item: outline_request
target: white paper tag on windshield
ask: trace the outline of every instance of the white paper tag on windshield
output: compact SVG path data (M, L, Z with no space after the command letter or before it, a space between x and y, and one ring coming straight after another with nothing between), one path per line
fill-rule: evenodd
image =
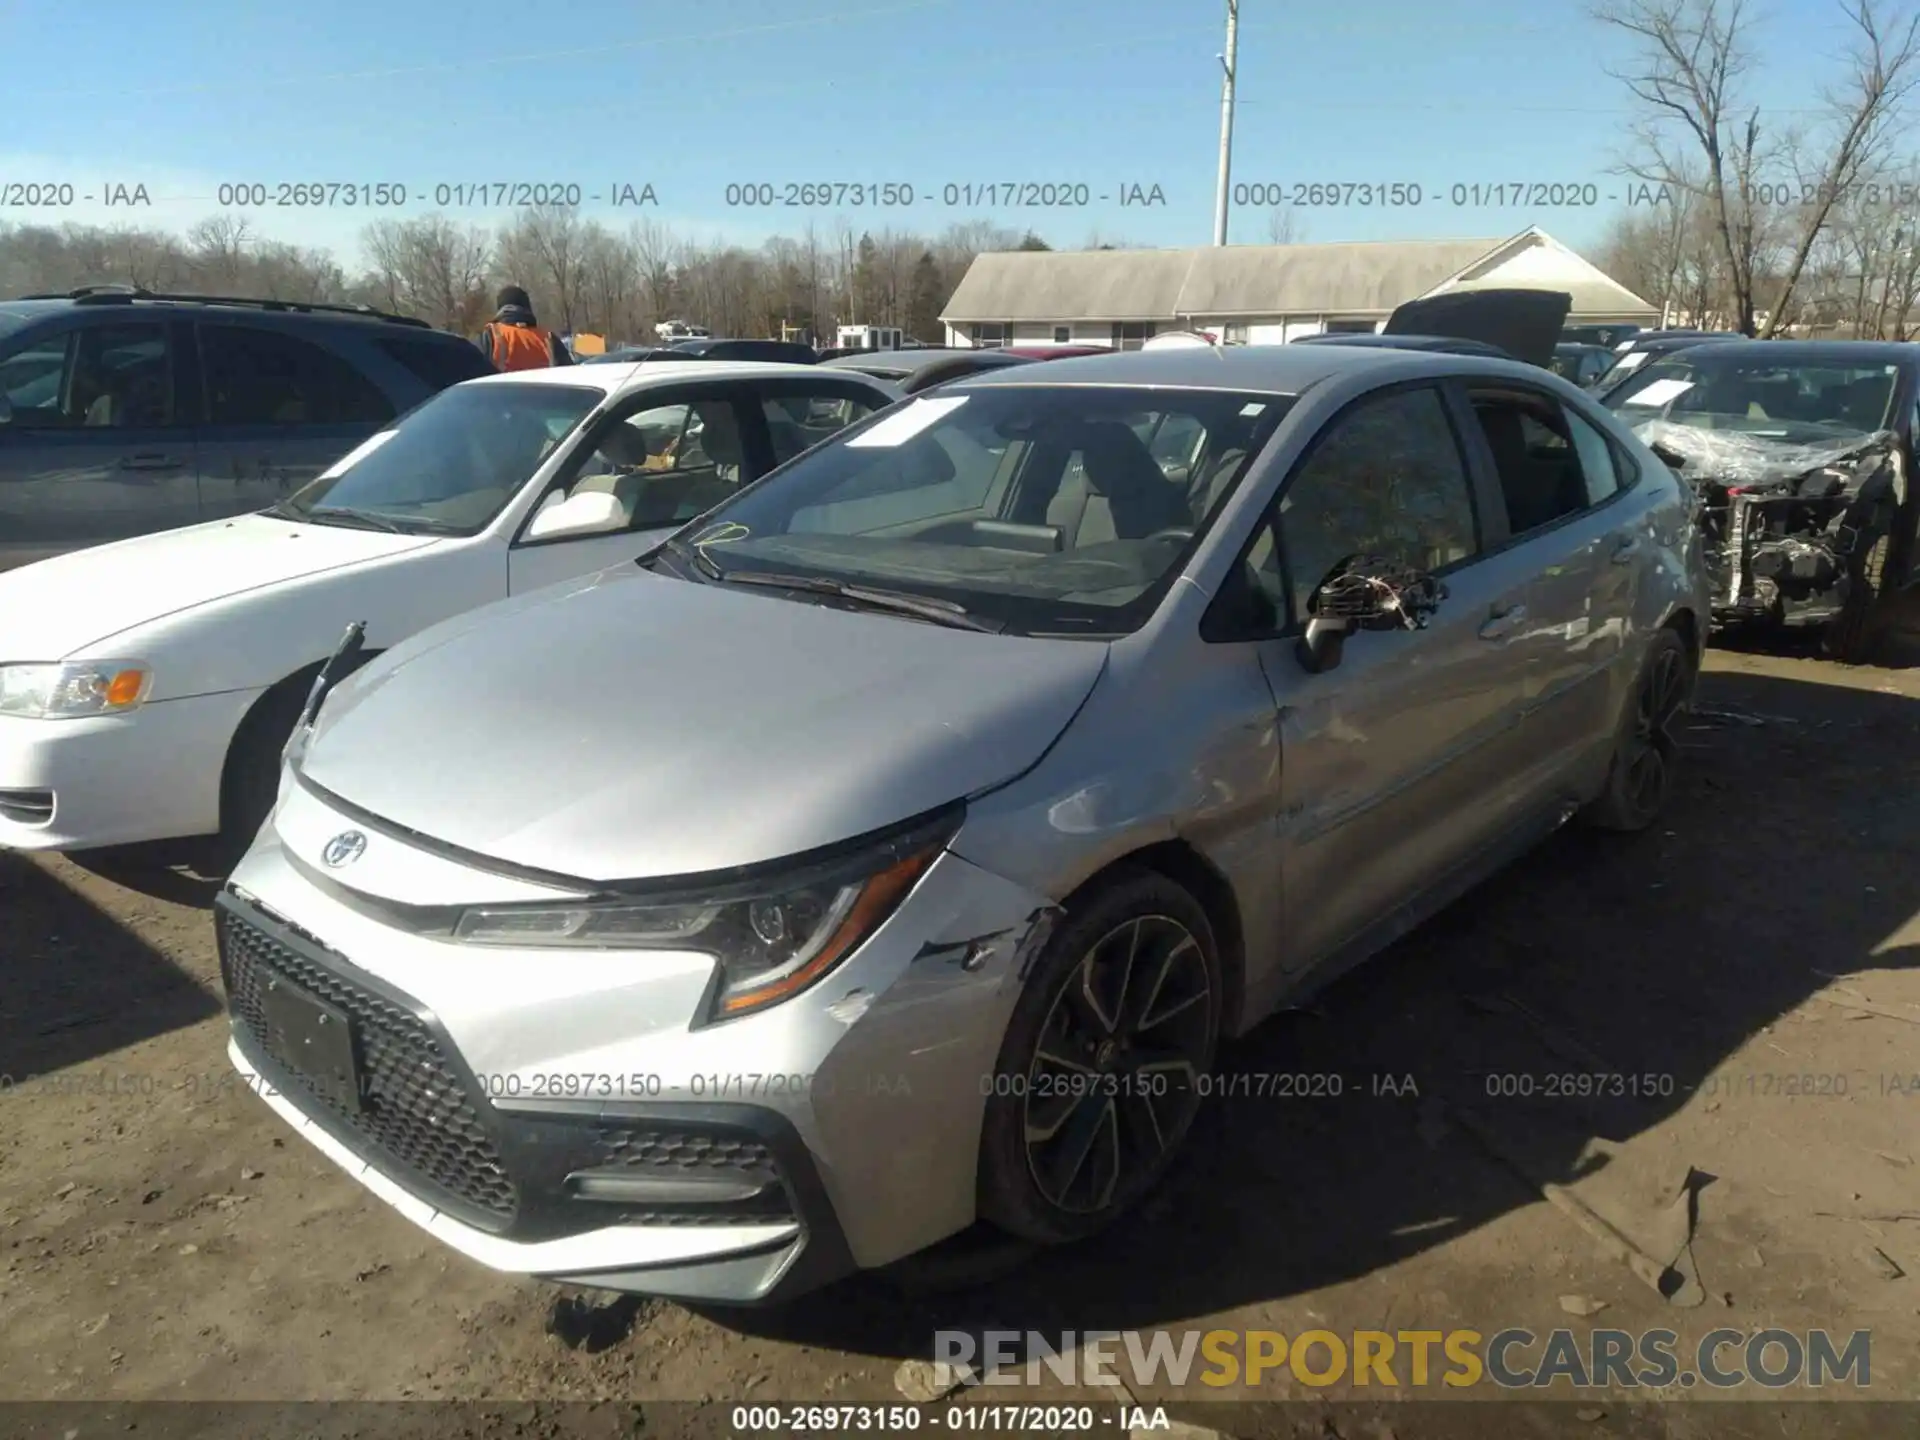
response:
M316 478L322 480L336 479L366 456L392 439L398 430L386 430L376 433Z
M1616 362L1614 368L1621 372L1629 372L1638 368L1647 361L1650 352L1634 352L1623 356Z
M848 448L891 448L899 446L931 426L945 416L966 403L966 396L917 400L897 414L889 417L847 442Z
M1625 406L1637 406L1656 407L1666 405L1693 386L1694 382L1688 380L1662 379L1654 382L1635 394L1623 398L1620 403Z

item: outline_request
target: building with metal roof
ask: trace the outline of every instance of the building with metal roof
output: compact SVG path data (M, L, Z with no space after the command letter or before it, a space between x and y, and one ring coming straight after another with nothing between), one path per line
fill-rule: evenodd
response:
M1660 311L1535 226L1505 240L1461 239L1130 250L993 252L977 256L941 314L949 345L1098 344L1134 350L1156 332L1197 328L1249 343L1277 343L1321 332L1372 332L1404 302L1452 290L1519 287L1561 290L1574 297L1568 323L1655 323Z

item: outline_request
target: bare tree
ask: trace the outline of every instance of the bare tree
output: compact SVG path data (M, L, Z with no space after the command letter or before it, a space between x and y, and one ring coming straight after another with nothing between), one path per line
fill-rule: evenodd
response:
M492 237L479 226L457 223L443 215L435 214L408 220L382 220L363 231L362 243L390 308L420 315L440 327L466 332L478 329L486 307L486 287L493 248Z
M587 323L642 336L649 320L686 317L726 334L780 334L791 324L826 340L839 323L893 324L938 336L940 308L978 254L1042 244L1038 238L982 220L952 226L935 238L888 230L866 235L848 226L831 238L810 225L797 238L777 237L754 249L681 239L645 220L618 236L570 211L527 212L497 231L434 214L371 224L360 237L365 269L353 275L324 250L257 238L241 216L209 216L183 236L156 229L0 225L0 294L68 290L81 285L119 281L156 289L201 290L290 300L359 302L419 316L442 328L472 334L488 312L490 282L505 279L528 287L540 313L570 329Z
M552 205L525 209L501 239L497 254L508 270L507 278L541 294L543 310L558 318L562 331L572 332L580 305L582 224L576 207Z
M1279 205L1270 210L1267 220L1268 243L1275 245L1287 245L1303 243L1305 239L1305 224L1296 208L1289 205Z
M1644 109L1635 127L1629 173L1667 193L1695 195L1705 208L1725 274L1733 323L1745 334L1757 333L1760 286L1770 281L1765 335L1772 336L1787 322L1802 271L1835 203L1881 161L1919 75L1920 17L1884 18L1890 0L1835 0L1855 33L1846 57L1847 79L1824 94L1825 120L1805 139L1774 129L1746 92L1755 68L1748 0L1602 0L1594 13L1601 22L1625 34L1635 47L1634 62L1616 74Z
M671 311L674 301L674 279L673 258L680 243L666 227L650 219L634 222L629 231L629 242L635 261L643 296L644 322L653 323L672 318Z
M246 266L247 252L254 239L250 223L244 216L227 214L210 217L191 226L186 234L194 269L206 278L207 283L230 290L237 289Z

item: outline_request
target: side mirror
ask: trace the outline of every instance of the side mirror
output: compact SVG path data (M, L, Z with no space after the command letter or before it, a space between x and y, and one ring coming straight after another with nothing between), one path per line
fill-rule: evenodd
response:
M528 541L553 539L616 532L626 527L628 517L625 509L614 494L602 491L589 491L576 494L556 505L549 505L538 512L522 537Z
M1311 673L1324 673L1341 663L1346 636L1359 630L1423 630L1447 593L1444 587L1427 574L1381 556L1352 556L1338 564L1318 586L1310 601L1306 628L1297 646L1298 661Z

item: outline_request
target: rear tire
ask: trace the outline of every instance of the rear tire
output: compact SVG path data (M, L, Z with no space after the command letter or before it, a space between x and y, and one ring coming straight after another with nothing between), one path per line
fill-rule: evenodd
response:
M1680 749L1671 727L1690 702L1695 681L1693 658L1686 643L1674 629L1663 628L1654 635L1620 724L1605 790L1590 806L1583 817L1596 828L1627 833L1642 831L1654 822L1670 795Z
M1078 1241L1107 1227L1163 1179L1193 1123L1217 1047L1225 996L1215 934L1205 909L1185 888L1155 871L1122 871L1071 903L1064 923L1045 947L1017 1004L998 1058L983 1123L978 1194L980 1216L1021 1239L1049 1245Z

